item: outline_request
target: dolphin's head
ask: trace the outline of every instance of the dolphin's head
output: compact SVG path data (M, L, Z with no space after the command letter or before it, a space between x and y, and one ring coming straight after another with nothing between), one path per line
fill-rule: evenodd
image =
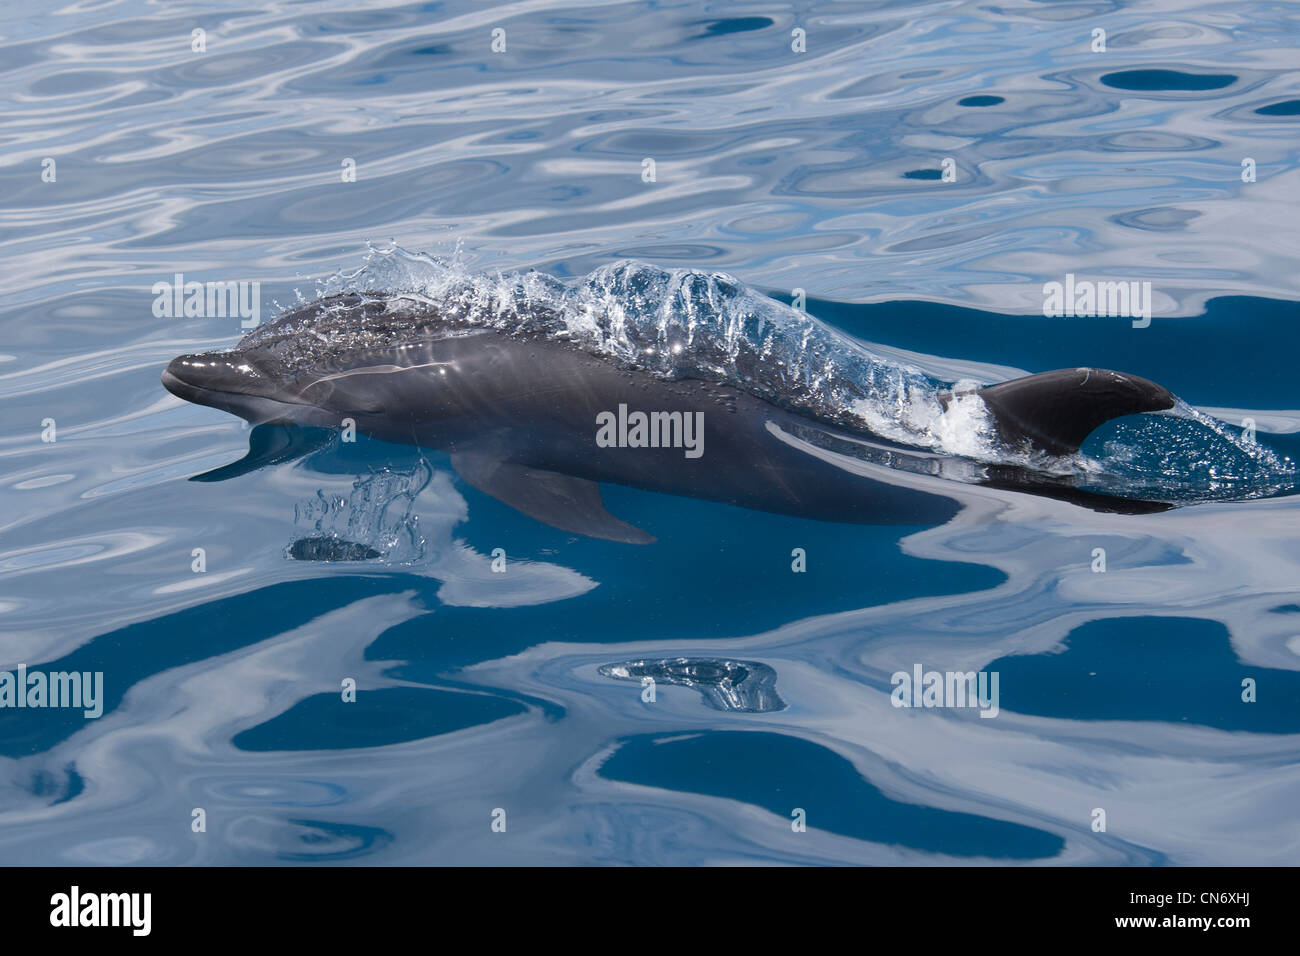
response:
M163 386L184 400L221 409L256 424L275 421L309 425L335 426L341 414L363 413L379 407L358 378L338 382L336 374L363 362L361 356L401 341L409 327L428 317L409 310L390 310L386 302L352 294L330 297L289 310L271 322L254 329L232 350L183 355L172 360L162 375Z
M232 351L181 355L172 360L162 374L162 384L173 394L187 401L220 409L236 415L254 424L270 421L298 418L294 411L307 409L294 390L278 379L265 365L259 364L248 350L237 349Z

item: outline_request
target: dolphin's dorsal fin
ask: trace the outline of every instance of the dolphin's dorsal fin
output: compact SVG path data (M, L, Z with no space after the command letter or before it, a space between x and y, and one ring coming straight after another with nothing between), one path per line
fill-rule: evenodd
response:
M1040 373L984 388L978 393L990 410L1002 440L1010 444L1024 444L1058 455L1075 453L1090 433L1105 421L1126 415L1172 409L1175 404L1175 397L1164 388L1145 379L1108 370L1077 368Z
M558 529L595 538L625 543L648 544L657 540L646 532L611 515L605 508L596 482L554 472L529 468L481 454L458 452L451 455L451 464L464 480L478 490L535 519Z
M241 476L266 466L292 460L327 446L337 434L332 428L305 427L275 423L256 425L249 434L249 450L243 459L191 477L190 481L215 482Z

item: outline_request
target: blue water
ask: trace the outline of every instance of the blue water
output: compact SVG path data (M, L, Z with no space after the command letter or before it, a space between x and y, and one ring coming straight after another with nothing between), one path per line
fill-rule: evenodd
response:
M1296 864L1300 772L1300 504L1285 460L1300 458L1295 362L1300 340L1296 7L1274 3L701 5L697 3L359 4L14 4L0 25L0 401L0 670L103 671L103 711L0 708L0 863L793 863ZM1179 502L1167 512L1128 516L921 474L898 478L935 499L933 525L823 523L606 485L608 509L658 539L642 547L575 537L530 519L463 483L442 454L359 439L223 480L188 481L243 457L250 432L238 419L166 394L158 375L175 354L232 346L244 332L237 318L157 318L155 282L260 281L262 319L323 292L419 259L425 252L485 294L536 268L570 290L629 258L700 280L680 306L704 316L718 287L786 311L802 289L809 313L881 360L917 368L927 382L994 381L1057 367L1113 367L1161 382L1208 419L1116 421L1089 439L1080 467L1105 489ZM1042 285L1066 276L1152 282L1152 325L1117 318L1044 318ZM891 675L913 669L998 672L1001 710L893 707ZM661 674L653 703L643 695L637 667ZM807 53L792 52L792 29L807 30Z

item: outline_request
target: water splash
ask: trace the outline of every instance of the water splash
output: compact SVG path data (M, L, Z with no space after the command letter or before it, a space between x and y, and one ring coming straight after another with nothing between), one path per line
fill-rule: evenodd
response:
M1081 458L1085 473L1081 484L1091 490L1158 496L1165 500L1182 502L1258 498L1295 492L1296 472L1294 461L1245 436L1242 431L1178 401L1171 411L1157 415L1130 416L1105 425L1097 441L1103 451L1101 459Z
M682 657L673 659L631 661L600 666L597 671L603 676L618 680L639 682L646 686L648 682L688 687L700 691L706 704L717 710L751 713L765 713L783 710L787 706L775 689L776 671L766 664L750 661Z
M699 377L724 381L784 407L910 445L977 457L994 454L996 443L987 417L968 404L945 410L938 393L951 386L913 366L876 355L860 343L811 316L757 292L726 273L662 268L628 259L600 267L571 287L542 272L473 273L455 256L444 259L394 248L372 249L360 269L336 273L318 285L319 297L350 293L436 309L443 324L494 328L514 334L537 334L560 339L623 364L668 377ZM263 344L288 331L271 324L249 334L243 345Z
M323 346L384 341L407 325L411 333L444 334L457 328L492 328L512 334L547 336L657 375L721 380L796 412L903 444L983 463L1019 467L1103 492L1179 501L1268 496L1294 490L1295 464L1181 402L1168 414L1139 416L1122 424L1098 458L1081 454L1059 457L1010 448L998 441L988 409L974 391L983 383L943 381L914 366L877 355L866 346L809 315L755 291L727 273L680 268L669 270L629 259L602 266L570 286L542 272L475 273L455 254L444 259L393 247L372 249L358 270L337 272L317 285L319 298L354 293L368 302L361 320L353 310L302 312L288 325L285 318L251 332L243 345L281 344L304 362ZM940 401L946 390L954 400Z
M295 505L295 523L309 526L312 533L289 547L288 554L297 560L376 560L389 566L415 566L426 561L427 540L420 530L416 500L433 477L433 468L421 458L411 470L401 471L386 468L356 479L348 496L326 495L322 492Z

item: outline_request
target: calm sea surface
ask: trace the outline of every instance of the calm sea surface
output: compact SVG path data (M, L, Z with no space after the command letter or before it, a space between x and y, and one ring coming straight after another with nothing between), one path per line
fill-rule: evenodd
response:
M607 485L609 510L658 538L642 547L575 537L532 520L466 485L441 455L361 440L222 481L187 481L244 455L250 430L234 417L169 396L158 377L171 356L237 342L241 318L158 316L155 283L258 282L261 322L351 271L419 251L480 274L536 268L570 283L621 259L720 273L788 304L802 289L809 312L881 352L919 364L940 378L992 381L1059 367L1113 367L1153 379L1279 455L1299 456L1300 6L1269 2L887 3L10 3L0 25L0 670L102 672L101 717L70 709L0 707L0 864L550 863L1300 864L1300 506L1283 477L1256 495L1214 493L1243 477L1196 448L1186 472L1194 503L1153 515L1104 514L1045 498L951 483L954 517L934 527L821 523ZM1043 317L1043 284L1066 278L1150 282L1153 319ZM893 707L893 674L921 670L998 673L998 710ZM1111 432L1084 447L1097 460L1143 454L1138 439Z

